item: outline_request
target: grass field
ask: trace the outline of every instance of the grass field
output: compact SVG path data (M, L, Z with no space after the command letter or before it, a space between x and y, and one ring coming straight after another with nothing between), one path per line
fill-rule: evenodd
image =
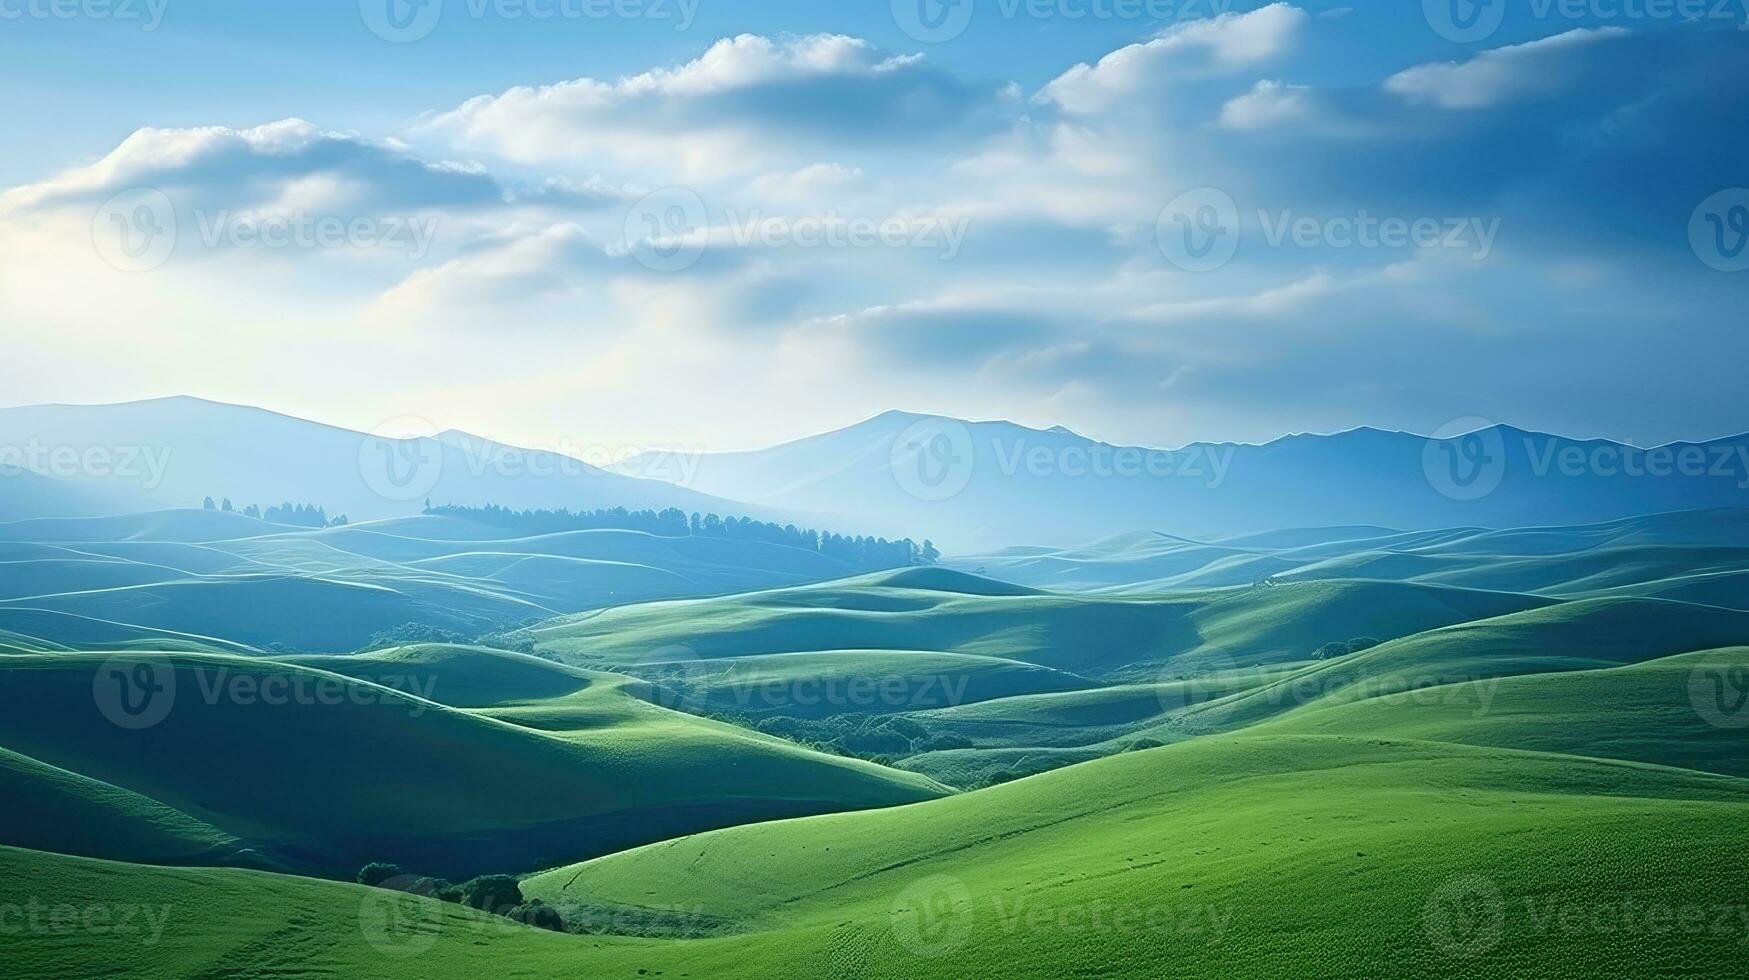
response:
M58 841L54 849L113 857L134 853L107 840L170 817L220 828L250 847L249 862L347 878L369 860L395 861L425 873L455 878L493 871L524 871L565 859L745 820L917 801L945 792L924 777L807 750L788 742L662 708L645 699L649 686L624 676L591 674L504 651L430 647L361 657L340 665L361 679L298 664L216 655L143 655L123 661L130 670L143 663L170 691L161 721L135 731L110 722L116 709L92 691L107 682L105 656L76 654L16 655L0 659L0 743L36 765L16 771L32 796L60 769L86 778L55 785L104 824L62 823L31 809L0 814L6 841Z
M787 977L1076 976L1728 976L1749 946L1749 742L1749 610L1682 599L1731 589L1729 570L1649 578L1626 563L1645 547L1700 569L1727 552L1691 539L1730 520L1716 514L1583 528L1395 534L1368 527L1253 535L1214 545L1335 560L1356 543L1388 538L1405 550L1368 561L1468 562L1510 579L1523 561L1600 587L1565 595L1295 575L1231 588L1059 592L950 569L920 568L722 596L628 604L556 617L511 636L536 653L428 642L354 654L272 654L228 635L128 623L94 651L83 619L15 610L20 629L0 634L0 792L24 805L0 809L0 958L12 976ZM559 916L565 935L437 900L342 881L370 860L449 879L504 872ZM452 570L491 578L518 566L477 553ZM280 555L315 573L322 553L307 540ZM1138 535L1124 545L1158 571L1160 546ZM370 546L404 550L409 539L390 533Z
M1091 763L962 797L898 809L755 825L659 844L529 879L524 890L553 903L576 903L593 922L671 928L703 939L562 936L488 920L431 900L246 871L167 871L16 851L0 852L13 907L152 911L163 933L93 931L1 938L8 962L24 976L90 975L123 963L132 976L258 975L283 971L352 976L584 975L588 976L973 976L997 961L1016 976L1055 977L1093 968L1108 976L1275 976L1306 968L1323 975L1648 976L1675 962L1696 975L1725 975L1740 959L1749 889L1741 874L1748 786L1732 778L1534 753L1377 739L1220 737Z

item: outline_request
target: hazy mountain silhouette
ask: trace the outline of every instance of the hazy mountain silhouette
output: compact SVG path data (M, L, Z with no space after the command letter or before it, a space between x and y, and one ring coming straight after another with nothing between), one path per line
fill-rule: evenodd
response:
M1171 450L1111 446L1059 427L1037 430L1002 421L974 422L894 411L839 430L757 451L708 455L697 461L692 488L774 507L846 515L876 532L902 528L957 550L1017 544L1070 545L1140 528L1207 537L1289 528L1353 524L1406 529L1585 524L1657 512L1749 504L1749 436L1645 450L1601 440L1581 441L1504 426L1488 427L1447 440L1372 428L1287 436L1262 445L1197 443Z
M26 468L60 478L50 485L35 476L0 485L0 511L7 519L114 514L177 507L199 507L207 496L231 499L235 506L309 502L356 521L416 513L426 502L476 505L494 503L513 508L666 508L754 516L771 516L762 508L721 500L657 480L628 478L555 453L521 450L451 430L433 438L387 439L260 409L183 396L109 405L41 405L0 410L0 440ZM56 485L74 494L58 495Z

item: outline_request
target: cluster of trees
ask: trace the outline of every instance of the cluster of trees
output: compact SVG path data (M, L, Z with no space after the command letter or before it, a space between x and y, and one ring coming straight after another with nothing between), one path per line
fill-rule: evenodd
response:
M472 636L450 629L420 622L408 622L396 627L375 632L367 642L355 652L362 653L397 647L428 644L471 645L529 654L537 654L532 639L522 636L513 636L521 626L534 625L538 618Z
M666 536L696 536L758 541L819 552L860 568L874 569L936 563L941 554L929 539L919 546L910 538L895 540L863 535L849 536L740 517L685 512L675 508L632 511L622 507L575 512L568 509L515 510L497 505L475 507L455 505L431 506L428 501L424 513L463 518L534 535L591 529L615 529L636 530Z
M961 736L932 733L922 725L906 717L850 713L844 713L821 718L800 718L781 715L753 721L739 719L738 723L821 751L888 764L908 756L924 752L971 748L974 744Z
M1313 653L1312 660L1321 661L1334 659L1363 651L1379 645L1383 641L1369 636L1361 636L1345 641L1333 641L1322 645Z
M227 513L239 513L244 516L286 525L317 528L343 526L349 524L346 515L338 515L330 519L322 506L311 504L294 504L288 501L276 506L271 505L264 510L253 503L237 510L229 497L224 498L217 504L212 496L206 496L203 502L203 509L210 511L218 510Z
M485 875L457 884L441 879L407 874L398 864L374 862L361 869L356 879L359 884L418 895L458 904L505 917L524 924L560 932L566 931L566 925L558 910L536 899L525 901L516 878L504 875Z

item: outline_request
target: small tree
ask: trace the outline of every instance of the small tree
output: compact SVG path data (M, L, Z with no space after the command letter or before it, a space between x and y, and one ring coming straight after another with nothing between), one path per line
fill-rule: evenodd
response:
M210 511L217 510L216 505L214 500L210 495L204 498L202 506L204 510Z
M509 911L507 916L515 921L534 927L560 932L566 931L565 921L557 909L544 903L538 899L533 899Z
M364 866L357 874L356 879L357 883L373 887L380 887L386 881L404 876L404 870L396 864L384 862L374 862Z
M479 910L500 914L507 914L524 902L517 879L506 875L487 875L475 878L462 885L463 904Z

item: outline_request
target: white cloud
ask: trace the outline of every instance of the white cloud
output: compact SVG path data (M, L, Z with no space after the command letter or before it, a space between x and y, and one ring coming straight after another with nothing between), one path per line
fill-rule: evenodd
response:
M1555 60L1571 51L1630 33L1620 27L1577 29L1543 39L1486 51L1467 61L1423 64L1403 71L1386 80L1384 89L1414 104L1429 104L1452 110L1478 109L1501 104L1533 93L1560 90L1567 79Z
M921 56L888 53L863 40L839 35L814 35L773 39L750 34L719 40L694 61L608 81L585 77L546 86L514 88L497 95L481 95L416 125L413 134L451 139L467 147L526 163L595 163L674 167L687 176L748 172L788 158L797 143L878 145L898 138L916 144L939 132L952 132L1004 97L996 86L973 86L926 66Z
M1102 111L1123 100L1164 90L1176 76L1231 72L1268 61L1289 50L1309 19L1303 10L1285 3L1277 3L1243 14L1227 13L1211 19L1177 24L1155 38L1111 52L1092 65L1080 64L1063 73L1044 88L1040 97L1070 113L1084 114Z
M1314 113L1309 87L1289 84L1275 80L1260 80L1251 90L1224 103L1218 123L1224 128L1243 131L1280 128L1309 120Z

